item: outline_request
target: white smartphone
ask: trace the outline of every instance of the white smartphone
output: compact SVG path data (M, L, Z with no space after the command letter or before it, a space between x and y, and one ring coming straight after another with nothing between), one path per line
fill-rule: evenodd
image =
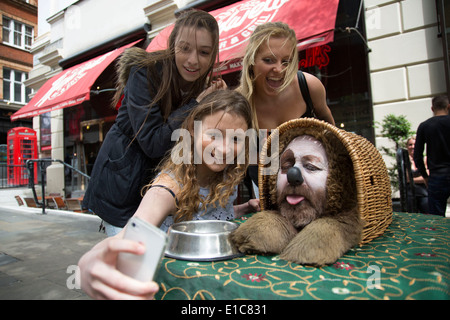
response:
M118 254L117 269L123 273L137 280L144 281L144 282L152 280L164 254L167 241L167 234L158 228L137 217L132 217L127 224L125 231L124 238L142 243L146 246L146 252L142 255L138 255L122 252Z

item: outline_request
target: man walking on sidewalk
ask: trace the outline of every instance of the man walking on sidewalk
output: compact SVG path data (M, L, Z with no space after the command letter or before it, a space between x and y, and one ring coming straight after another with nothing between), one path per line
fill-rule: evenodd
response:
M434 116L423 122L418 127L414 152L414 161L422 176L423 176L428 187L428 195L429 213L446 217L445 214L448 198L450 197L450 121L449 110L450 106L448 97L443 95L433 98L432 103L432 109ZM426 172L423 157L425 143L426 147L427 164L429 171L429 176Z

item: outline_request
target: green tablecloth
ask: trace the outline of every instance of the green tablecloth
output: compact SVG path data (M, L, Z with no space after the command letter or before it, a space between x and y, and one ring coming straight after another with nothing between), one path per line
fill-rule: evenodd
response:
M393 221L384 235L361 247L354 248L332 265L319 268L299 265L282 260L277 256L249 255L229 260L212 262L195 262L164 258L156 280L161 287L155 299L190 299L194 300L209 299L374 299L450 299L450 219L429 215L405 213L394 213ZM245 218L237 223L245 222Z

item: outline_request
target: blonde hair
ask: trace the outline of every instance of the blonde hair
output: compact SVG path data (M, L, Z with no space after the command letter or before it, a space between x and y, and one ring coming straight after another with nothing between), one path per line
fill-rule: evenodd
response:
M167 156L160 166L158 171L170 173L174 179L180 186L180 191L177 196L178 204L177 211L174 217L174 222L192 220L194 213L199 211L200 202L202 205L201 210L205 209L207 205L214 205L217 203L224 208L229 198L234 192L235 186L237 186L243 178L246 172L249 163L248 148L248 140L244 149L245 155L245 163L240 165L236 159L223 171L215 173L211 180L209 196L205 199L201 199L199 192L200 188L197 178L196 169L196 165L194 162L194 147L195 141L191 138L190 151L190 161L179 164L174 163L171 155ZM246 99L239 92L228 90L218 90L208 95L202 100L198 106L194 108L181 127L187 130L194 136L193 132L194 128L194 121L201 121L206 117L214 114L220 111L233 114L243 118L248 126L248 129L252 128L252 116L251 109ZM179 140L172 149L172 153L181 152L183 145L183 141ZM154 181L144 188L144 192L150 188Z
M296 45L297 41L295 31L290 28L287 24L280 22L268 22L257 27L250 37L243 60L243 66L241 74L240 85L237 90L245 96L249 102L252 109L254 121L255 121L254 126L257 130L259 127L257 122L256 109L253 99L254 88L253 85L254 80L253 67L255 64L255 58L262 44L268 45L271 38L285 38L286 42L292 42L291 62L284 71L286 73L285 77L285 81L282 86L278 88L278 92L283 91L293 81L298 70L298 53Z

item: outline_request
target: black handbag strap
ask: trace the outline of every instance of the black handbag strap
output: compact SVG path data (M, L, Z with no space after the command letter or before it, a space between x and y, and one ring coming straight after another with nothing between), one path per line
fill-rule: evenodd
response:
M299 84L300 89L303 97L305 101L307 107L307 111L305 114L306 116L309 110L310 112L312 117L316 117L314 111L314 106L310 96L310 93L308 88L306 79L302 71L298 71L297 73Z

